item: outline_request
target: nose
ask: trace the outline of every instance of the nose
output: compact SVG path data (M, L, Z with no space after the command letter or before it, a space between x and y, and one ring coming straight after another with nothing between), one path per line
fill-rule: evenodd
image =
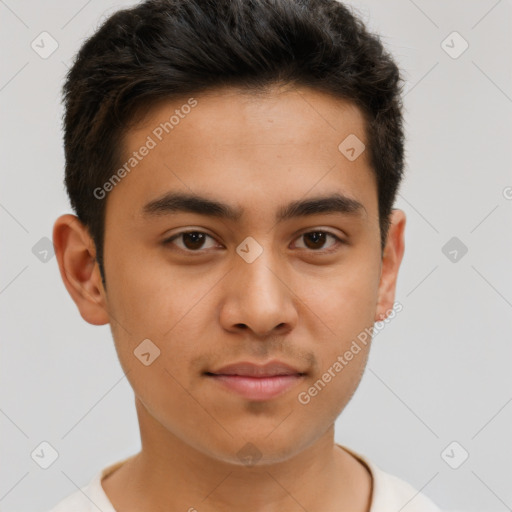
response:
M250 330L254 336L263 338L276 334L284 335L296 326L298 318L295 295L293 293L293 286L290 280L290 273L286 272L269 250L265 249L257 259L249 263L240 258L235 261L233 269L225 286L225 294L220 315L220 322L225 329L232 332L237 332Z

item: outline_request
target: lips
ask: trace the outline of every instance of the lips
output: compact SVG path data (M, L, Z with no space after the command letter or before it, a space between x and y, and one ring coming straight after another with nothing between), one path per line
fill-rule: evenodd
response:
M248 362L241 362L228 365L220 368L212 372L205 372L205 375L218 384L226 391L237 394L248 400L259 401L265 401L278 397L295 386L298 382L302 381L306 373L301 371L294 367L283 362L277 361L271 361L264 365L259 365Z
M263 365L259 365L248 362L241 362L228 365L212 372L206 372L215 375L234 375L252 377L269 377L291 375L304 375L304 373L290 365L279 361L272 361Z

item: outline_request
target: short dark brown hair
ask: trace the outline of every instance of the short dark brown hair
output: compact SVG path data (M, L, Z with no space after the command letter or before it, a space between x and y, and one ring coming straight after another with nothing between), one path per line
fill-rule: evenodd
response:
M142 112L163 99L178 99L222 86L236 86L248 92L258 92L275 83L307 86L355 104L364 115L370 162L377 181L381 248L385 245L391 212L403 172L404 162L404 139L402 126L401 79L399 69L376 35L369 33L361 20L338 0L148 0L134 7L114 12L81 47L67 76L63 89L65 111L64 118L65 183L72 207L94 240L97 258L104 285L103 246L106 201L97 198L92 192L110 179L120 164L123 136Z

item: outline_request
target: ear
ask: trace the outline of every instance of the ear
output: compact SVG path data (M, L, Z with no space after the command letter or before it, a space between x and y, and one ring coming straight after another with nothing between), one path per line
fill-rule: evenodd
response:
M106 295L102 283L98 265L95 258L96 252L94 243L87 229L75 215L66 214L61 216L55 221L53 231L53 242L62 280L67 290L76 304L83 319L94 325L103 325L110 322L107 308Z
M390 216L390 225L382 258L381 275L378 292L378 300L375 321L381 321L385 319L393 308L395 298L396 284L398 275L398 271L403 257L405 247L404 242L404 235L406 220L405 213L401 210L397 209L393 209Z

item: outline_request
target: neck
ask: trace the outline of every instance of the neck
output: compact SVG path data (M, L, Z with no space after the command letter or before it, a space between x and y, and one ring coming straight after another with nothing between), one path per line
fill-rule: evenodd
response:
M128 512L144 510L181 510L191 512L212 512L220 510L241 510L245 512L310 511L334 510L356 512L369 512L371 490L371 476L365 466L334 442L334 426L299 454L276 464L245 466L228 463L197 450L171 433L146 412L142 414L138 403L139 420L141 431L142 451L101 482L105 491L117 512Z

